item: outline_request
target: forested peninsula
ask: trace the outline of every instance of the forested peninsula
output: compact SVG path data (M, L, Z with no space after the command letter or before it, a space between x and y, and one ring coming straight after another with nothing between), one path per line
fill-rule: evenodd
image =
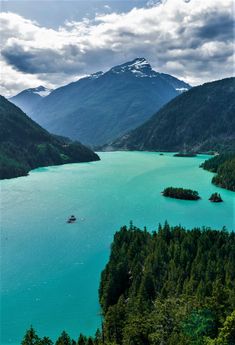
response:
M192 345L235 345L235 233L224 230L219 231L206 228L188 230L180 226L171 227L167 222L151 233L146 230L140 230L131 223L129 227L124 226L115 234L111 249L109 261L101 275L99 298L103 316L103 322L101 331L97 331L95 337L86 337L81 334L74 340L64 331L54 344L59 345ZM52 341L47 337L39 338L32 327L26 333L21 345L51 345Z
M209 171L216 173L216 174L212 179L212 183L220 187L233 191L235 191L235 153L233 152L229 152L227 153L223 153L215 156L204 162L201 166L203 168Z

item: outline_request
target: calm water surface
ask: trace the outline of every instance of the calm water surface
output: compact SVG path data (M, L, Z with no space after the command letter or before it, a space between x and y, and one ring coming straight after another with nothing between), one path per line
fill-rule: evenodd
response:
M102 161L98 162L36 169L27 177L1 181L1 344L19 344L25 330L32 324L40 335L48 335L54 340L64 328L76 339L80 332L92 335L100 324L98 297L97 293L100 273L108 259L110 245L115 231L132 220L137 227L146 225L149 230L155 229L158 223L167 220L173 225L181 224L190 228L196 226L209 226L219 229L225 226L230 230L235 228L234 212L235 204L234 193L216 187L211 184L212 174L199 168L200 163L209 157L201 156L193 158L177 158L168 153L162 156L156 153L134 152L100 153ZM162 197L160 193L166 186L181 186L198 190L203 199L196 202L176 200ZM216 191L221 193L224 203L214 204L207 201L210 194ZM67 217L73 213L81 219L75 224L66 224Z

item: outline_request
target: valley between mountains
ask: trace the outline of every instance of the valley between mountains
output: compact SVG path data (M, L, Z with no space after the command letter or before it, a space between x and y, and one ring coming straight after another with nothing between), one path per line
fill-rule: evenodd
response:
M225 78L193 87L173 76L155 71L145 58L137 58L106 70L86 76L72 83L52 90L43 86L27 89L8 99L0 95L0 172L2 199L2 290L3 320L2 345L9 345L58 345L235 345L235 246L234 225L235 159L235 77Z

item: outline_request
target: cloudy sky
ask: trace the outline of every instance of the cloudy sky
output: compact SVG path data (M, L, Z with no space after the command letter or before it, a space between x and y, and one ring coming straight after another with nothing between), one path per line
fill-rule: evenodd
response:
M54 88L78 79L82 76L101 70L105 71L113 66L138 57L145 57L155 70L171 74L194 85L200 84L204 82L234 75L234 15L233 0L108 0L84 1L76 0L72 1L26 0L1 0L1 7L1 70L1 86L0 93L6 96L13 95L25 88L41 85Z

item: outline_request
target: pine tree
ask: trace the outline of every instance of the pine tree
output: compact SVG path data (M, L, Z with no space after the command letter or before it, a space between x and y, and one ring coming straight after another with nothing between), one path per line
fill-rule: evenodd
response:
M43 337L40 342L40 345L53 345L53 344L52 340L48 337Z
M55 344L56 345L72 345L72 343L71 339L68 334L64 331L63 331L61 335L57 340Z
M80 333L79 338L77 344L78 345L86 345L86 337L81 334Z
M40 343L40 339L36 333L32 326L31 326L29 330L27 331L26 332L26 333L21 343L23 345L39 345Z

